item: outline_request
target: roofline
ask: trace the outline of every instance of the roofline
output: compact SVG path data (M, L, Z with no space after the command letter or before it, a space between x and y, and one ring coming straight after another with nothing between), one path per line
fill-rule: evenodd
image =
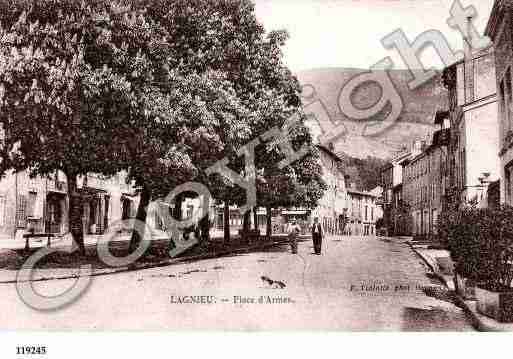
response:
M328 154L335 159L340 162L342 162L342 159L335 153L324 146L322 145L316 145L317 148L323 151Z
M390 162L388 162L388 163L384 165L381 169L381 172L383 172L394 167L394 165Z
M481 57L494 54L494 48L492 43L488 46L477 50L475 48L472 54L472 60L475 60ZM449 70L457 66L465 63L466 59L464 58L462 59L457 61L447 66L442 69L442 73L445 71Z
M502 0L495 0L485 30L484 35L490 37L493 41L497 33L498 27L501 16L502 15L501 10L506 6L506 2Z
M348 189L347 192L350 193L366 196L371 197L377 198L378 196L375 195L369 192L363 192L361 191Z
M411 163L415 162L419 160L427 155L427 150L429 147L426 148L426 149L416 156L411 160Z

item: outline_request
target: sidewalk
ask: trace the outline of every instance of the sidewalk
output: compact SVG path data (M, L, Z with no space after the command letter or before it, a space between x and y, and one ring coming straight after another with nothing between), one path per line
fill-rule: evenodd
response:
M19 236L19 238L0 237L0 253L4 250L23 250L25 247L26 240ZM51 248L70 248L72 244L71 234L68 234L51 238ZM34 249L47 247L47 238L33 238L29 239L29 248ZM100 239L101 239L106 235L84 235L84 242L86 246L96 246ZM151 241L158 241L167 240L168 238L167 234L162 231L152 229ZM111 232L112 242L129 242L131 235L127 233L123 234L119 234L115 236ZM216 239L221 238L217 232L215 237L211 237Z
M6 250L22 250L25 248L26 240L22 238L16 238L4 236L0 236L0 254ZM71 248L72 242L70 234L51 238L51 248ZM29 249L35 249L47 247L47 238L33 238L29 239ZM96 246L100 239L102 239L105 235L84 235L84 242L86 246ZM151 241L158 241L169 240L168 235L163 231L152 229ZM223 239L224 235L223 231L219 230L211 230L210 236L213 241L218 241ZM131 235L129 233L116 235L112 242L129 242ZM231 231L231 238L238 238L238 235L237 231ZM287 236L286 232L281 234L273 234L273 236Z
M41 281L71 279L75 279L81 276L80 265L91 264L93 269L90 276L98 276L145 269L172 265L177 263L215 258L233 254L265 249L276 246L288 244L288 236L284 234L277 234L272 236L271 241L261 240L248 244L241 243L238 237L233 237L230 245L221 245L222 238L212 238L212 245L207 252L201 253L197 251L174 258L165 258L169 242L168 238L155 240L149 252L157 248L157 254L148 253L137 262L127 266L114 268L103 265L96 259L96 244L102 236L89 236L86 246L87 258L83 258L83 262L69 260L69 254L62 254L63 262L59 263L52 262L49 266L41 265L33 272L32 281ZM6 267L5 263L0 271L0 284L15 283L19 268L26 258L11 250L5 250L0 256L0 261L10 263ZM114 246L127 246L129 237L127 236L119 241L113 242ZM68 245L66 241L55 243L60 248L64 248ZM301 236L299 240L307 240L309 236Z
M478 312L476 307L477 305L475 300L466 300L455 291L454 276L452 272L452 268L447 268L453 264L450 258L450 253L446 250L427 249L427 246L414 244L411 240L408 242L412 249L430 268L433 274L445 285L447 289L454 293L455 303L458 306L464 311L473 327L479 331L490 332L508 332L513 331L513 324L500 323Z

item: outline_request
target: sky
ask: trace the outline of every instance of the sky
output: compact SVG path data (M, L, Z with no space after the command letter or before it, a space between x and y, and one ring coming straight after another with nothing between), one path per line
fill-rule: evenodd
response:
M295 72L309 69L329 67L350 67L367 69L387 56L391 57L397 69L406 67L396 50L386 50L379 40L401 27L411 42L424 31L433 30L441 31L448 40L454 50L462 50L463 44L460 33L450 28L446 23L453 0L255 0L257 16L267 30L285 29L289 32L290 38L284 50L286 63ZM474 23L479 32L484 32L493 4L493 0L460 0L464 7L472 5L476 8L478 16ZM444 67L434 50L428 49L422 53L421 58L426 67Z

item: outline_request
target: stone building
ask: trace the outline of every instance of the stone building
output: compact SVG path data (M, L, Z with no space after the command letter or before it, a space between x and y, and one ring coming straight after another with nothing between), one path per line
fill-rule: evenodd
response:
M378 186L368 192L373 195L376 199L376 208L375 206L376 214L375 212L376 222L380 219L383 219L384 214L383 201L383 196L384 190L383 192L383 188L384 187Z
M285 232L289 223L296 221L303 229L304 233L308 232L314 218L318 218L326 234L342 234L346 222L347 210L347 196L346 181L347 177L345 174L342 161L333 151L333 149L318 145L317 147L320 152L320 164L322 169L323 179L328 187L323 196L319 201L317 207L313 209L301 208L274 208L271 210L272 214L272 219L273 233L278 233ZM262 234L265 233L267 220L267 212L265 208L258 208L251 216L251 228L258 228ZM231 206L229 211L230 215L230 227L232 232L237 233L242 227L243 223L243 219L238 206ZM223 211L222 205L214 209L214 216L213 220L216 232L220 233L224 230Z
M348 222L345 229L345 234L359 236L367 236L376 234L376 222L378 218L378 204L376 195L372 193L363 191L359 191L352 185L347 191L348 205L347 218Z
M320 152L320 161L323 173L323 179L328 187L324 195L319 202L317 208L313 209L311 213L311 221L315 218L319 218L319 222L322 226L325 233L330 234L342 234L346 221L348 206L348 192L346 186L346 181L347 177L344 170L342 160L333 152L333 148L328 148L318 145Z
M403 190L404 200L408 205L410 215L413 221L412 230L412 235L422 235L428 232L429 210L428 200L429 200L428 192L430 185L429 167L430 161L427 151L422 151L421 153L409 160L402 162L404 175L403 182Z
M450 139L448 161L450 177L446 195L447 202L458 205L482 200L486 190L486 183L498 180L500 175L499 156L499 126L496 87L495 64L495 56L492 48L476 51L470 51L466 45L465 59L445 69L443 75L444 84L448 90L449 106L447 117L450 123Z
M403 203L403 163L407 160L411 158L415 150L413 147L411 151L404 151L396 156L386 165L381 169L381 183L383 187L383 219L387 230L387 234L391 236L398 235L404 235L408 234L409 230L405 228L400 220L400 214Z
M496 86L499 90L497 96L498 105L499 127L498 150L500 161L500 201L513 206L513 96L513 12L513 5L511 1L507 0L496 0L486 29L485 34L492 39L495 55L495 74Z
M57 171L53 176L30 178L27 172L10 172L0 180L0 237L4 239L15 238L24 232L32 230L36 233L66 234L69 230L68 214L69 202L65 175ZM134 217L137 209L138 199L132 186L125 183L125 176L120 174L111 178L103 178L97 175L91 174L81 179L81 191L83 198L82 217L84 234L103 234L112 222L116 220Z
M437 113L435 123L440 125L440 129L434 133L431 141L429 145L423 144L422 151L413 157L402 162L403 170L403 200L410 214L412 220L411 225L411 231L413 235L432 238L437 236L437 222L440 214L443 210L444 202L444 198L449 177L446 164L448 156L448 151L447 147L450 139L450 129L446 127L449 123L443 120Z

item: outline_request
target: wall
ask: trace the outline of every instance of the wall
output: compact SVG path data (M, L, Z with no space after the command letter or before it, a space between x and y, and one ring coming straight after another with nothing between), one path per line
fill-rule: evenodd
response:
M513 84L513 65L513 49L512 45L513 37L513 25L510 11L506 11L501 14L491 14L494 16L503 15L501 23L498 25L494 40L496 74L497 92L497 97L499 116L499 132L500 170L500 197L501 203L505 203L513 205L513 198L511 195L511 185L509 171L506 167L513 163L513 148L511 148L511 142L512 138L507 135L512 130L513 114L511 110L511 105L513 98L510 94L506 97L506 83Z
M45 232L49 217L49 208L48 203L50 199L59 204L60 212L60 225L56 227L52 226L59 233L65 233L69 231L68 211L69 203L65 176L59 172L47 178L38 177L30 178L27 172L14 173L10 171L0 182L0 207L0 217L0 238L15 238L17 228L23 231L33 228L35 232ZM134 216L138 203L138 197L134 196L133 188L125 183L124 174L107 179L96 175L89 175L87 181L87 187L105 191L100 200L100 207L105 208L105 195L109 197L108 216L108 225L121 219L122 209L121 197L131 195ZM84 219L88 219L89 204L85 201L84 208ZM100 212L96 217L103 227L104 221L104 213ZM88 220L84 220L85 227ZM85 229L89 231L90 227Z
M0 214L3 218L0 218L0 237L14 236L15 230L15 223L16 201L16 193L15 189L16 185L15 181L15 177L12 173L8 173L6 177L0 179L0 206L3 206L0 209Z
M497 102L493 101L482 106L471 109L465 113L466 128L466 186L469 187L467 191L467 200L473 198L479 193L479 189L475 187L481 184L479 180L483 172L489 172L491 175L489 180L496 181L500 175L500 163L498 155L499 150Z
M346 214L345 210L348 206L347 201L347 192L344 174L339 162L334 154L328 153L325 149L320 149L320 158L323 174L323 179L328 187L323 196L319 202L317 207L311 212L311 220L318 218L326 233L332 233L339 232L340 226L340 217Z

